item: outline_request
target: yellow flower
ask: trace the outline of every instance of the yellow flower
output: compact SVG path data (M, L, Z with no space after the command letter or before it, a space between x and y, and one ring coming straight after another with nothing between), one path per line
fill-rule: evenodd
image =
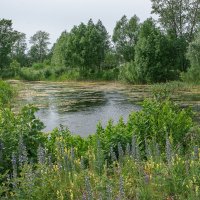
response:
M71 200L75 199L73 197L73 192L70 188L70 196Z

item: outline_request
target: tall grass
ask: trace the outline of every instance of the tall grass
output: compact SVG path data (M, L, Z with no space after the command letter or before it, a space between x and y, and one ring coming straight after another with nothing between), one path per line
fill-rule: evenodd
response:
M58 138L56 150L56 156L53 161L50 153L44 148L40 146L38 150L38 161L35 163L28 162L26 158L26 153L21 154L19 159L13 157L13 166L10 174L5 177L0 192L2 199L80 199L89 199L93 200L100 199L146 199L187 199L196 200L200 198L200 179L199 171L200 169L199 148L195 146L193 151L188 152L187 156L182 156L172 150L169 140L166 141L166 152L161 155L157 153L155 145L149 144L150 148L145 160L135 157L133 153L135 148L134 143L130 146L132 151L123 152L120 147L118 153L119 157L110 163L105 160L99 165L100 156L103 154L101 147L98 155L93 149L89 148L86 152L87 157L79 157L76 148L64 145ZM108 156L112 156L111 152ZM23 147L24 151L27 148ZM21 157L25 158L20 160ZM136 146L140 145L136 143Z

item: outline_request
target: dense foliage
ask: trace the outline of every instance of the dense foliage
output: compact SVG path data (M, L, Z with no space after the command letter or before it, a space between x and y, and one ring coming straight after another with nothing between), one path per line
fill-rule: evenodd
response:
M200 30L196 35L194 41L191 42L188 49L187 56L190 61L191 65L191 68L188 69L187 73L183 73L182 76L183 80L189 82L196 83L200 83Z
M125 123L121 118L116 125L110 120L105 128L100 124L97 125L96 133L86 138L78 136L72 135L69 130L61 126L48 133L41 132L44 126L42 122L35 117L36 108L29 106L24 107L19 113L14 113L5 103L0 110L0 199L7 199L109 199L109 200L118 198L123 199L199 199L200 195L199 189L200 185L199 179L200 159L199 151L200 141L200 130L196 124L192 121L193 115L190 109L182 109L163 96L155 95L154 99L145 100L142 105L142 110L130 114L128 121ZM0 85L0 90L4 90L6 95L10 98L9 93L10 89L6 83L2 82ZM157 95L160 87L159 86L154 87Z
M198 50L193 49L198 46L198 36L195 36L198 31L200 23L199 0L186 0L177 1L171 0L167 1L161 0L151 0L152 6L152 13L157 15L157 22L150 18L141 23L136 14L129 19L124 15L121 19L117 21L113 31L113 35L110 36L103 24L99 19L95 24L91 18L87 23L81 23L73 27L69 32L64 30L50 50L49 45L49 33L42 31L37 31L30 39L30 48L27 47L25 34L12 29L12 20L0 19L0 76L4 78L9 78L14 77L29 80L91 80L95 79L102 80L121 80L136 84L143 83L166 82L172 80L177 80L181 79L188 82L194 80L195 84L199 82L199 74L198 70L199 64L194 64L194 59L198 57ZM34 67L35 63L40 63L45 67L39 71Z
M15 93L14 88L7 83L1 80L0 81L0 106L2 106L10 104L11 99L13 98Z

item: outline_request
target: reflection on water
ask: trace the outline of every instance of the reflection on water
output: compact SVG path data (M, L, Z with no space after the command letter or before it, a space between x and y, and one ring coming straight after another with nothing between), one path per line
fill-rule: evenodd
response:
M138 111L141 107L135 103L130 101L130 97L124 93L124 88L119 88L115 84L108 88L109 87L102 83L100 85L92 83L49 83L42 82L34 83L24 83L24 89L20 93L20 97L16 103L18 105L24 105L30 103L35 105L41 109L37 112L37 116L43 121L46 126L45 131L49 131L61 124L69 128L70 132L84 136L95 132L97 123L100 121L104 127L108 120L112 118L114 122L117 122L121 116L122 116L126 122L129 114L133 111ZM139 99L138 97L137 101L138 103Z
M95 132L97 123L101 121L104 126L111 117L115 123L122 116L126 122L129 114L133 111L138 111L140 107L137 102L141 102L144 98L151 96L150 90L151 92L150 86L136 86L124 85L116 83L82 82L69 82L65 83L45 82L20 82L12 81L11 84L20 84L22 88L19 94L19 97L14 107L19 108L24 105L30 103L35 105L41 109L37 112L37 116L43 121L46 126L45 131L49 131L61 124L69 128L72 133L84 136ZM172 99L183 107L191 106L197 113L197 120L200 120L200 90L194 90L193 92L181 91L175 94Z

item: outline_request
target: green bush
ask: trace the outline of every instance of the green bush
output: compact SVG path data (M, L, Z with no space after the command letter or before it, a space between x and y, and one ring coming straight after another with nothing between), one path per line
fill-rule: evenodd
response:
M88 141L83 138L79 136L73 135L72 135L68 129L64 129L63 125L59 127L61 128L57 128L52 131L53 132L48 133L47 138L48 138L46 141L45 146L48 150L51 155L55 158L58 154L58 147L61 146L68 148L75 148L78 153L78 155L79 157L84 156L86 152L88 149Z
M43 63L33 63L32 67L36 70L44 69L45 68L45 64Z
M200 67L191 67L191 69L190 67L186 73L182 73L181 75L181 79L185 82L190 83L199 84L200 82Z
M169 137L172 144L174 148L181 148L183 154L187 150L194 141L195 140L193 136L189 134L190 130L193 126L192 113L190 109L182 109L170 101L168 100L161 101L155 100L145 100L142 104L142 110L140 111L131 113L126 124L121 118L115 126L111 120L105 128L98 126L97 132L93 137L94 145L96 140L98 140L101 142L103 151L105 156L109 155L111 145L116 154L118 154L118 143L122 146L123 151L125 151L127 143L131 144L132 138L134 134L140 144L140 149L142 154L145 155L145 141L148 143L153 143L158 145L162 148L160 149L163 153L165 150L165 146L166 138Z
M1 80L0 81L0 104L6 105L4 104L9 104L15 93L14 88L9 84Z
M24 80L33 81L37 81L44 80L44 72L41 70L35 70L32 68L23 68L21 69L19 74L22 79Z
M18 156L23 153L22 160L27 162L31 160L36 160L37 152L39 145L44 143L46 137L41 131L44 127L43 123L35 117L36 108L31 106L27 106L22 109L20 113L18 114L13 113L10 108L0 108L0 146L3 147L3 152L1 152L1 157L2 161L0 170L4 172L7 170L11 169L11 162L12 154L14 154L20 159Z
M154 141L161 146L163 151L165 146L166 138L170 138L171 142L175 148L179 148L180 144L184 151L185 150L190 147L191 142L192 138L188 138L188 134L190 130L193 126L193 122L192 117L193 115L190 109L182 109L180 108L172 102L168 100L161 101L153 100L145 100L142 105L142 110L138 112L131 114L128 121L127 125L128 129L133 131L133 132L141 141L141 145L144 150L145 145L144 141Z
M133 61L129 63L127 63L125 64L120 67L119 80L121 80L125 82L131 83L135 83L135 84L139 83L138 75L137 74L136 67Z

